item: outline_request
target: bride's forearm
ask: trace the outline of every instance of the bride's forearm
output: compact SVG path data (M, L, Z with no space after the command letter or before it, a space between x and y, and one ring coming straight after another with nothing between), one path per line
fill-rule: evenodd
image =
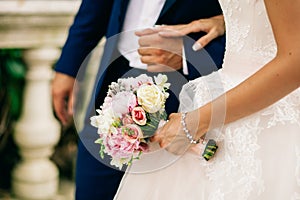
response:
M211 129L237 120L254 113L274 103L300 86L300 61L297 56L289 55L278 56L256 73L243 82L220 97L200 108L190 113L190 126L195 127L195 125L198 127L196 137L200 137L205 133ZM222 120L222 115L224 116Z

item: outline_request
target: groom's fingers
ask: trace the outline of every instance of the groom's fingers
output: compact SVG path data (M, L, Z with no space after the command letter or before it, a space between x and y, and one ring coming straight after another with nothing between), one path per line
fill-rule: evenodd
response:
M150 72L169 72L181 69L182 67L182 56L172 52L157 48L145 47L147 48L140 48L139 47L138 52L141 57L140 58L141 62L148 65L146 69Z
M69 116L73 116L74 111L73 113L73 107L75 102L73 101L75 101L74 98L75 100L74 94L70 94L70 98L68 102L68 114Z
M152 64L147 66L147 71L150 72L154 72L152 73L159 72L169 72L176 71L175 69L165 65L154 64L156 65Z
M56 72L54 78L52 82L52 96L54 109L56 114L60 120L64 125L66 125L70 116L69 115L68 110L68 106L69 106L69 110L72 105L72 102L68 102L71 100L71 97L73 93L73 87L75 80L74 78L68 75L62 73Z
M57 95L53 97L53 104L55 112L60 121L64 124L68 123L67 122L67 113L66 104L64 96L59 96Z

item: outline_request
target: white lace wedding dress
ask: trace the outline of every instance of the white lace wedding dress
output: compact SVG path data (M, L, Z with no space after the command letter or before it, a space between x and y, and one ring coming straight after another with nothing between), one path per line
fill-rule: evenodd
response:
M173 157L166 163L155 166L156 170L151 171L151 165L161 163L161 159L153 157L136 162L124 177L114 199L121 200L180 200L184 199L191 200L290 200L300 199L300 88L264 110L225 126L217 131L219 149L213 160L207 162L198 155L187 153L179 158ZM258 70L275 56L276 47L270 24L268 19L263 0L219 0L224 13L227 30L226 34L227 40L223 69L208 76L196 79L185 85L181 94L181 110L192 110L204 104L224 91L235 86ZM129 173L141 171L142 167L146 173ZM190 101L191 96L196 97Z

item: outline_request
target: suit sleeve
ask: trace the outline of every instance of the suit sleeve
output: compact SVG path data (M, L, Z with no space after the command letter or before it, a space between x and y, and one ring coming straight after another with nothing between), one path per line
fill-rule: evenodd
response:
M63 73L71 76L76 77L80 67L84 60L87 56L99 42L101 38L105 35L111 13L112 5L114 0L82 0L82 2L78 12L75 17L74 21L71 27L70 26L68 37L64 46L60 57L55 67L55 71Z
M224 56L225 46L225 36L222 36L217 38L212 41L204 48L196 52L192 50L192 47L196 40L198 40L205 33L196 33L198 34L193 33L183 39L184 43L185 53L188 69L188 74L187 76L188 80L192 80L201 76L203 76L211 73L214 71L216 71L222 67L223 60Z

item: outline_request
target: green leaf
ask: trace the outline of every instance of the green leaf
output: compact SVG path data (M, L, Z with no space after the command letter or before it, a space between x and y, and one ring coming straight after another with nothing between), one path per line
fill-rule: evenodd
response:
M21 111L22 101L21 94L22 94L19 90L19 88L17 88L12 85L8 85L8 101L10 105L10 112L13 117L16 118L20 115Z
M12 77L12 78L19 79L23 79L25 77L26 71L25 66L19 61L12 59L8 59L5 64L6 64L7 70L8 75Z
M140 126L140 127L143 132L144 138L148 138L153 136L158 127L158 125L161 120L165 120L167 119L167 115L165 111L162 112L158 111L160 112L152 113L148 113L147 116L147 124L143 126Z
M93 143L102 144L102 138L99 138Z

